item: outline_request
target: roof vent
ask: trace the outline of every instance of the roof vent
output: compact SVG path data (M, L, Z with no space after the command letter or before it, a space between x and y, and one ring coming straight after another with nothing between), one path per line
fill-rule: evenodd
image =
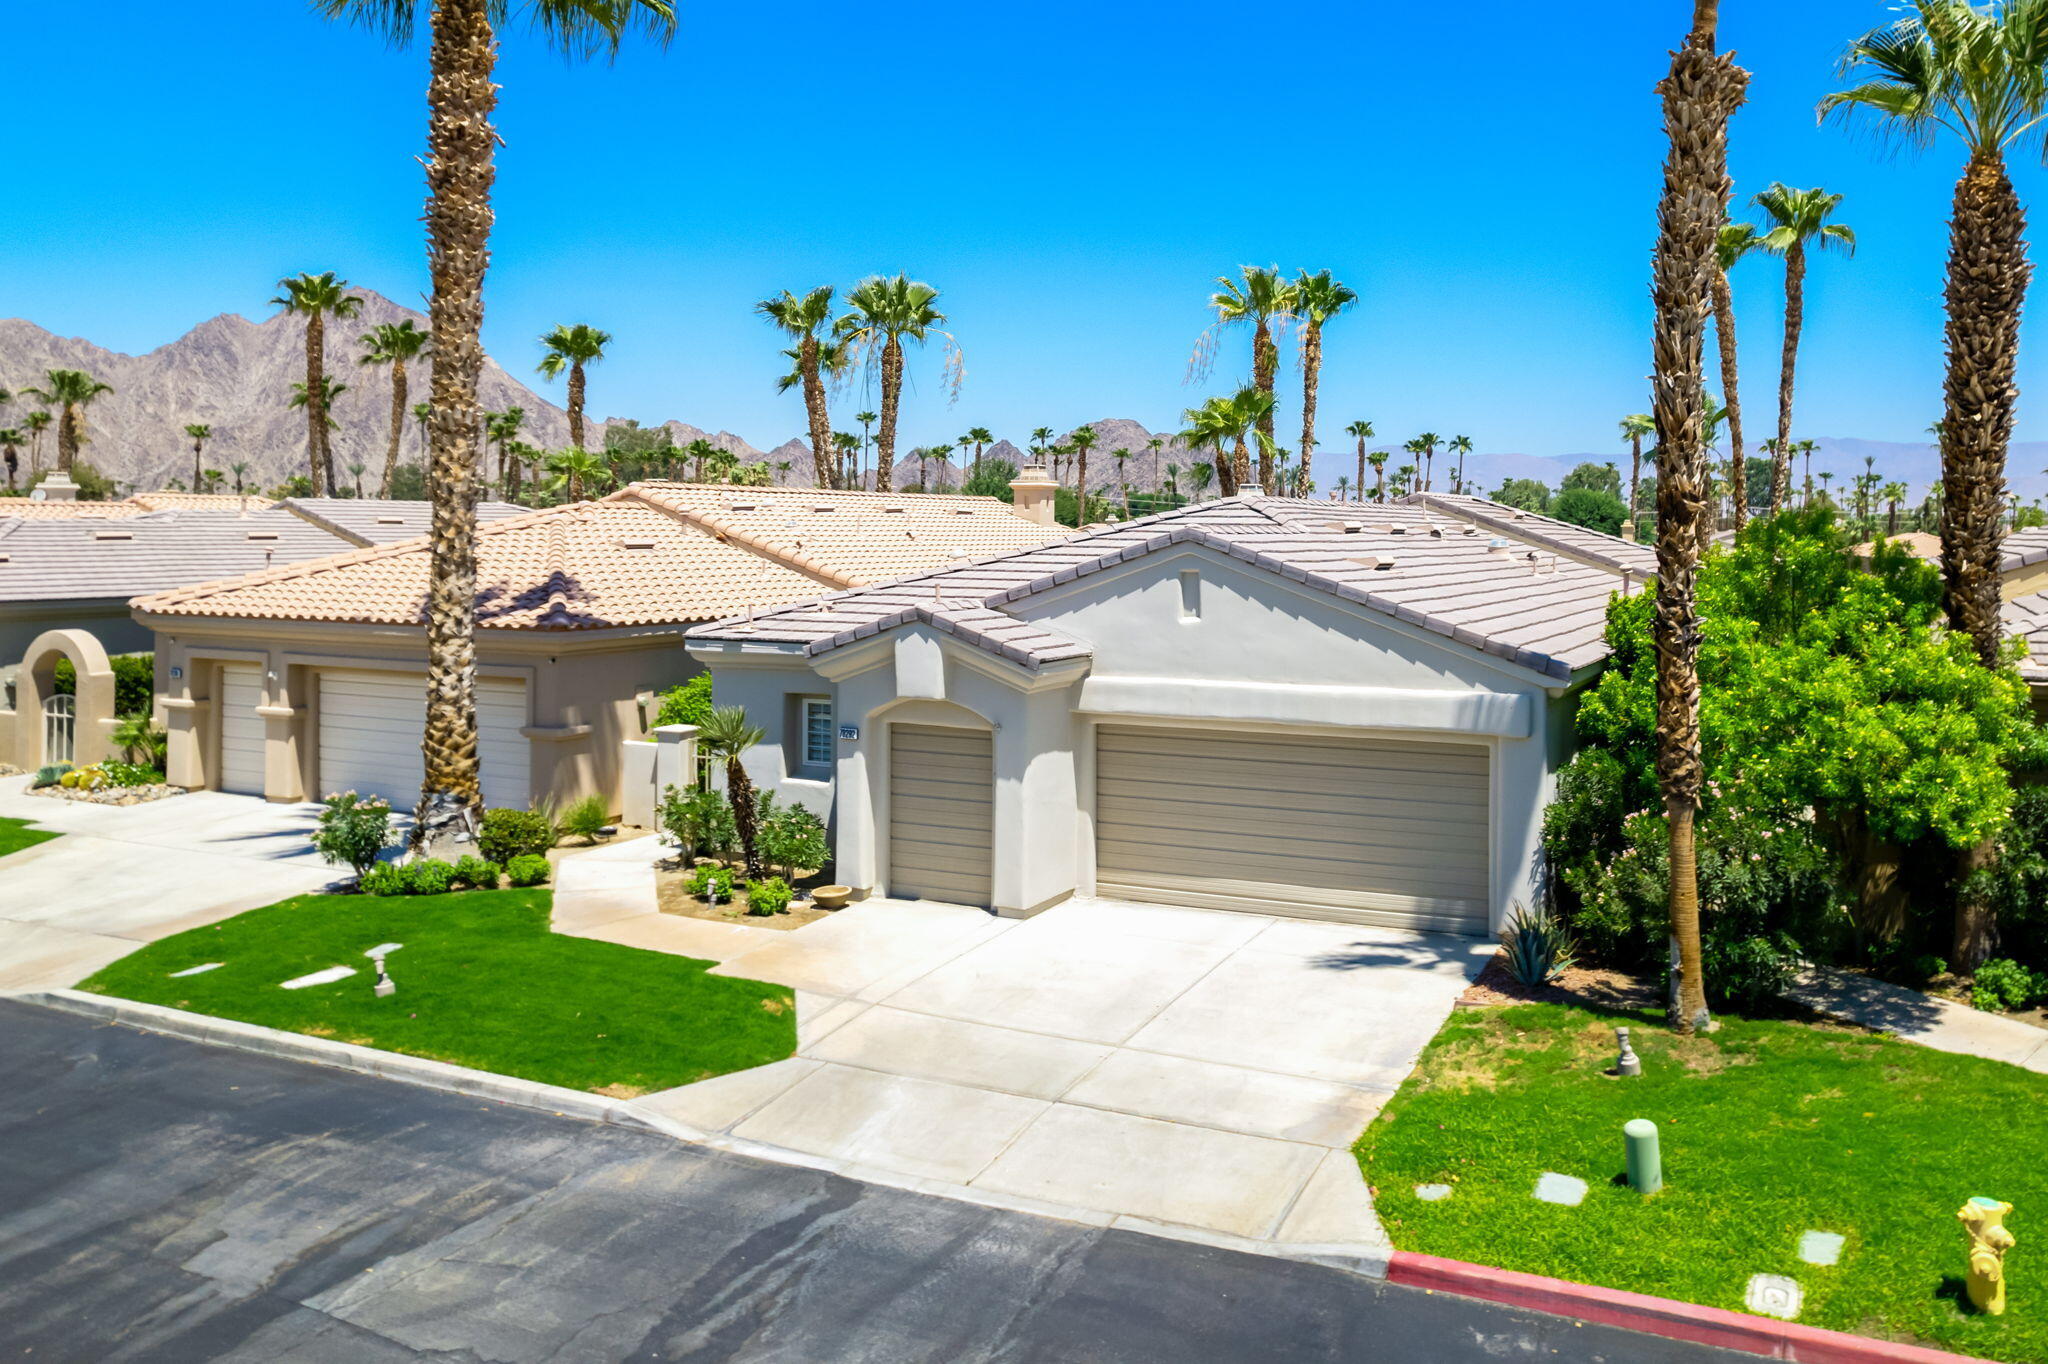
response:
M834 505L829 503L818 503L810 506L809 509L812 513L828 513L835 510Z
M970 516L975 514L973 508L961 506L952 508L953 514L961 516Z
M745 512L759 510L759 504L751 501L727 501L726 506L727 510Z
M1342 525L1342 531L1346 534L1356 534L1361 533L1364 529L1363 523L1357 522L1343 522Z
M405 517L393 515L380 515L375 518L375 523L379 525L405 525Z
M1431 537L1440 539L1443 535L1443 528L1431 523L1428 527L1428 532Z
M1504 538L1496 537L1489 540L1486 552L1491 556L1504 558L1509 556L1510 550L1509 541Z
M886 505L881 509L884 514L901 514L907 511L906 506L900 505Z
M134 536L132 531L124 530L95 530L93 536L94 540L107 541L132 541Z
M1375 571L1390 571L1394 566L1395 560L1390 556L1378 556L1366 555L1354 557L1353 562L1367 569Z
M1388 527L1388 533L1396 535L1403 535L1407 533L1407 525L1400 523L1394 523Z
M650 550L655 548L655 541L651 538L628 538L621 541L621 547L630 550Z
M1461 530L1461 534L1467 537L1475 536L1480 533L1477 527L1468 525Z
M279 532L272 530L252 530L247 533L247 539L254 541L274 541L279 539Z

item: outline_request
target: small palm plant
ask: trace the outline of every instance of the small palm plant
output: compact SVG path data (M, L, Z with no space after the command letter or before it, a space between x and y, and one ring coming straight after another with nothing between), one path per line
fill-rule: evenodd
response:
M757 809L754 787L742 761L746 752L765 741L765 730L750 722L742 706L715 707L700 727L699 740L708 756L724 762L727 776L727 798L732 808L747 879L759 879L763 871L757 844Z

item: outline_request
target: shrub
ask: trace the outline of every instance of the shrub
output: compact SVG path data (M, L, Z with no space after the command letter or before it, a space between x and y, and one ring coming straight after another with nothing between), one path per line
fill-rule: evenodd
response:
M706 671L662 693L655 725L683 724L701 725L712 709L712 676Z
M394 896L408 893L410 882L404 868L389 864L377 864L362 873L358 879L358 889L363 893L380 896Z
M391 808L379 798L363 798L351 791L328 796L312 837L313 846L329 864L350 866L359 879L375 862L380 853L398 841L398 836L390 827Z
M58 778L58 784L64 788L90 791L98 790L111 784L101 764L92 764L87 766L67 770Z
M730 900L732 894L733 876L729 870L715 865L707 864L696 867L685 880L685 888L690 894L713 902Z
M2009 958L1997 958L1985 962L1975 974L1971 999L1974 1007L1984 1011L1999 1012L2023 1009L2048 997L2048 974L2036 972Z
M1629 512L1622 499L1605 491L1582 487L1572 487L1561 491L1551 503L1548 513L1557 519L1613 535L1618 534Z
M1535 987L1547 984L1560 976L1576 962L1576 948L1564 927L1553 918L1532 912L1518 903L1501 935L1509 972L1524 986Z
M801 871L816 871L823 868L828 858L826 828L822 821L802 804L793 804L764 815L756 838L762 859L793 877Z
M756 916L768 916L785 912L792 898L792 890L788 883L779 877L771 877L766 879L748 882L749 914Z
M62 777L73 769L70 763L47 764L37 770L30 784L32 789L40 789L59 784Z
M603 797L592 794L574 802L559 819L560 830L566 836L579 836L594 842L601 832L612 823Z
M700 855L719 856L729 851L737 843L737 828L730 806L721 793L703 788L681 788L671 785L666 790L656 816L662 830L677 842L684 857Z
M124 713L110 736L111 742L122 750L124 756L131 764L160 767L166 762L168 743L166 732L155 724L147 711Z
M111 655L109 662L115 677L115 714L122 716L150 712L154 705L154 664L153 653ZM68 658L60 658L52 668L52 692L58 694L76 694L76 670Z
M143 764L110 760L100 766L109 786L125 787L161 784L166 776L160 767Z
M534 853L525 853L512 858L505 866L505 874L512 886L522 888L547 884L551 876L551 867L546 856Z
M486 810L481 823L477 843L483 857L502 866L523 855L543 854L555 845L557 837L553 823L544 811L496 808Z
M406 893L414 895L432 895L445 893L451 890L456 879L457 869L455 865L435 859L425 859L408 864L402 868L406 882Z
M497 889L502 870L499 865L491 861L471 855L464 855L454 864L452 873L454 881L478 889Z

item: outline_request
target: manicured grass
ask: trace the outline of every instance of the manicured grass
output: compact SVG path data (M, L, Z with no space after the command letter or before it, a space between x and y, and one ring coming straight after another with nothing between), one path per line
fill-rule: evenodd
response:
M1426 1052L1419 1068L1356 1145L1391 1240L1401 1249L1740 1310L1748 1277L1761 1271L1794 1276L1805 1290L1801 1322L2028 1364L2048 1361L2048 1080L2007 1064L1950 1055L1870 1034L1799 1023L1729 1019L1715 1035L1685 1041L1663 1031L1658 1016L1617 1016L1551 1003L1455 1013ZM1974 1194L2011 1201L2018 1246L2006 1259L2011 1305L2001 1319L1972 1315L1960 1303L1966 1241L1954 1214ZM1624 1121L1647 1116L1660 1126L1666 1190L1647 1200L1622 1183ZM1592 1187L1576 1209L1534 1201L1530 1191L1545 1170L1581 1177ZM1806 1229L1848 1236L1838 1267L1803 1264L1796 1247ZM1615 1024L1629 1024L1646 1073L1628 1081L1609 1078ZM1414 1185L1453 1183L1448 1200L1422 1202Z
M40 828L28 821L10 818L0 818L0 856L14 853L58 837L58 833Z
M309 894L165 939L122 959L80 984L80 989L420 1056L557 1085L629 1097L781 1059L795 1050L794 994L783 986L704 974L713 963L550 933L548 890L469 891L423 898ZM373 996L374 973L363 951L387 941L404 944L386 962L398 992L384 1000ZM279 983L334 965L355 965L357 974L340 982L287 991ZM176 980L169 973L209 962L225 963L217 970Z

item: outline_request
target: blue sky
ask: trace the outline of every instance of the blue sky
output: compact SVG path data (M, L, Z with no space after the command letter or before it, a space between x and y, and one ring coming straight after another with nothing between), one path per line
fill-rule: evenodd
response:
M1012 437L1114 414L1159 428L1248 368L1248 344L1232 340L1209 384L1183 383L1212 277L1247 262L1334 269L1365 301L1329 329L1322 409L1327 457L1352 417L1372 418L1383 436L1468 432L1483 451L1553 454L1615 448L1614 419L1646 406L1648 258L1662 145L1652 87L1690 14L1686 0L1609 0L1531 22L1526 4L1105 4L1052 0L1020 10L905 0L859 7L794 0L775 6L688 5L672 48L630 50L614 65L569 66L517 32L504 45L497 233L485 341L507 367L530 375L537 334L556 322L591 321L617 338L590 381L594 413L678 419L770 445L803 429L797 399L774 393L778 340L749 307L770 292L904 269L940 288L968 366L960 402L947 406L936 352L913 365L904 444L948 439L975 423ZM260 316L280 274L328 268L407 303L426 289L419 214L425 56L319 20L295 0L222 0L200 7L114 1L87 22L50 5L11 15L8 103L16 168L0 235L0 311L123 350L149 350L218 311ZM1903 158L1812 116L1844 41L1892 12L1876 0L1723 0L1723 36L1755 78L1732 138L1739 196L1776 179L1840 191L1861 250L1814 263L1800 389L1800 434L1914 441L1939 411L1941 283L1954 148ZM1750 426L1763 435L1773 412L1781 291L1776 263L1757 259L1736 272ZM2038 302L2022 354L2023 390L2048 360ZM2026 396L2018 436L2048 438L2043 405ZM2037 200L2045 177L2031 158L2016 174L2023 196ZM851 429L855 394L840 398L834 425Z

